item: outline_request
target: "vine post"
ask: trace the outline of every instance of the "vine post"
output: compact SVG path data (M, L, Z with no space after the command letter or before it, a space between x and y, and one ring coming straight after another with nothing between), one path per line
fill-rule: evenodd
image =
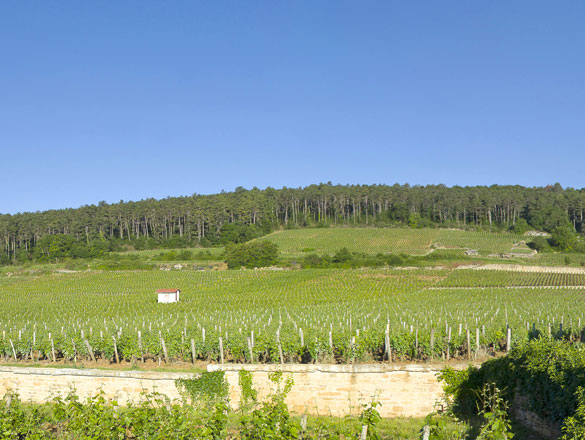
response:
M220 357L220 361L222 365L224 364L224 360L223 345L223 341L221 335L219 338L219 345Z

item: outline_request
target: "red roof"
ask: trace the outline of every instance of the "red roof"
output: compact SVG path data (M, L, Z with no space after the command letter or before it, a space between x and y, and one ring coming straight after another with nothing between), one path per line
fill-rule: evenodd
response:
M180 290L178 289L160 289L155 292L157 293L175 293Z

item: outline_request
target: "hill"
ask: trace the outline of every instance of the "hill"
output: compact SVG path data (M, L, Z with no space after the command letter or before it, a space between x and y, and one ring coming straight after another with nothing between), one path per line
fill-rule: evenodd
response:
M233 192L210 195L198 195L109 204L104 202L78 208L0 216L0 240L2 244L0 263L23 262L33 259L51 261L64 257L82 258L98 256L121 247L141 249L220 245L232 242L248 241L280 228L301 228L327 225L342 226L389 226L473 228L487 230L524 232L528 227L549 232L560 226L579 232L585 230L585 190L565 189L558 185L543 187L502 186L448 187L441 185L418 186L402 185L342 185L321 184L298 188L237 189ZM424 251L426 240L419 243L404 245L407 249Z
M413 255L426 255L437 249L455 249L476 251L478 255L487 256L494 254L511 253L515 248L526 249L522 244L524 239L521 235L509 233L497 233L455 230L430 229L388 228L307 228L305 229L283 230L272 233L259 239L272 241L278 245L280 250L284 256L296 257L309 253L332 254L344 247L351 252L360 252L372 254L381 253L385 254L390 253Z

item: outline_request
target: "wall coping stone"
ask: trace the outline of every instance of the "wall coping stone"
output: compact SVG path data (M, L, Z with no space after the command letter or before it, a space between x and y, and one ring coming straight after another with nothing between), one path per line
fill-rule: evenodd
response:
M143 371L126 371L112 370L90 369L62 368L23 367L0 366L0 372L12 373L18 375L65 376L99 377L106 378L110 377L117 378L123 378L145 380L167 380L188 379L199 373L195 372L191 373L177 372Z
M359 374L368 373L409 372L415 373L420 372L438 372L442 370L443 366L439 364L405 364L399 365L387 364L265 364L207 364L207 372L222 371L237 371L244 370L252 372L267 372L280 371L294 373L311 373L315 372ZM191 378L199 373L159 371L153 370L144 371L140 370L115 370L83 368L54 368L30 367L0 366L0 372L28 375L71 376L100 377L116 377L154 380L185 379ZM467 368L468 364L462 363L451 365L451 367L458 370Z
M259 371L266 372L280 371L294 373L311 373L315 372L330 373L345 373L352 374L375 373L402 372L410 372L414 373L423 372L440 372L445 366L438 364L402 364L400 365L388 364L285 364L207 364L207 372L218 371L236 371L245 370L251 372ZM457 370L466 369L469 364L460 363L450 366Z

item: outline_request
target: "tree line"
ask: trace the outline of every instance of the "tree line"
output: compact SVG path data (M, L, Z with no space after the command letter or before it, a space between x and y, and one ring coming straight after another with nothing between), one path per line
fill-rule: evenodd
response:
M499 186L448 187L444 185L413 186L407 185L337 185L324 183L300 188L262 189L254 188L250 190L239 187L233 191L210 195L194 195L108 204L103 202L78 208L0 215L0 238L2 242L2 259L24 258L33 255L51 257L52 247L56 248L54 236L62 236L56 244L73 240L78 255L95 255L109 247L98 243L106 241L118 245L131 245L135 248L177 248L193 245L206 246L244 242L280 227L303 227L337 225L354 225L383 226L403 224L413 227L470 227L490 229L513 229L519 220L535 229L550 231L559 226L568 226L579 232L584 232L585 189L563 188L558 184L543 187Z

